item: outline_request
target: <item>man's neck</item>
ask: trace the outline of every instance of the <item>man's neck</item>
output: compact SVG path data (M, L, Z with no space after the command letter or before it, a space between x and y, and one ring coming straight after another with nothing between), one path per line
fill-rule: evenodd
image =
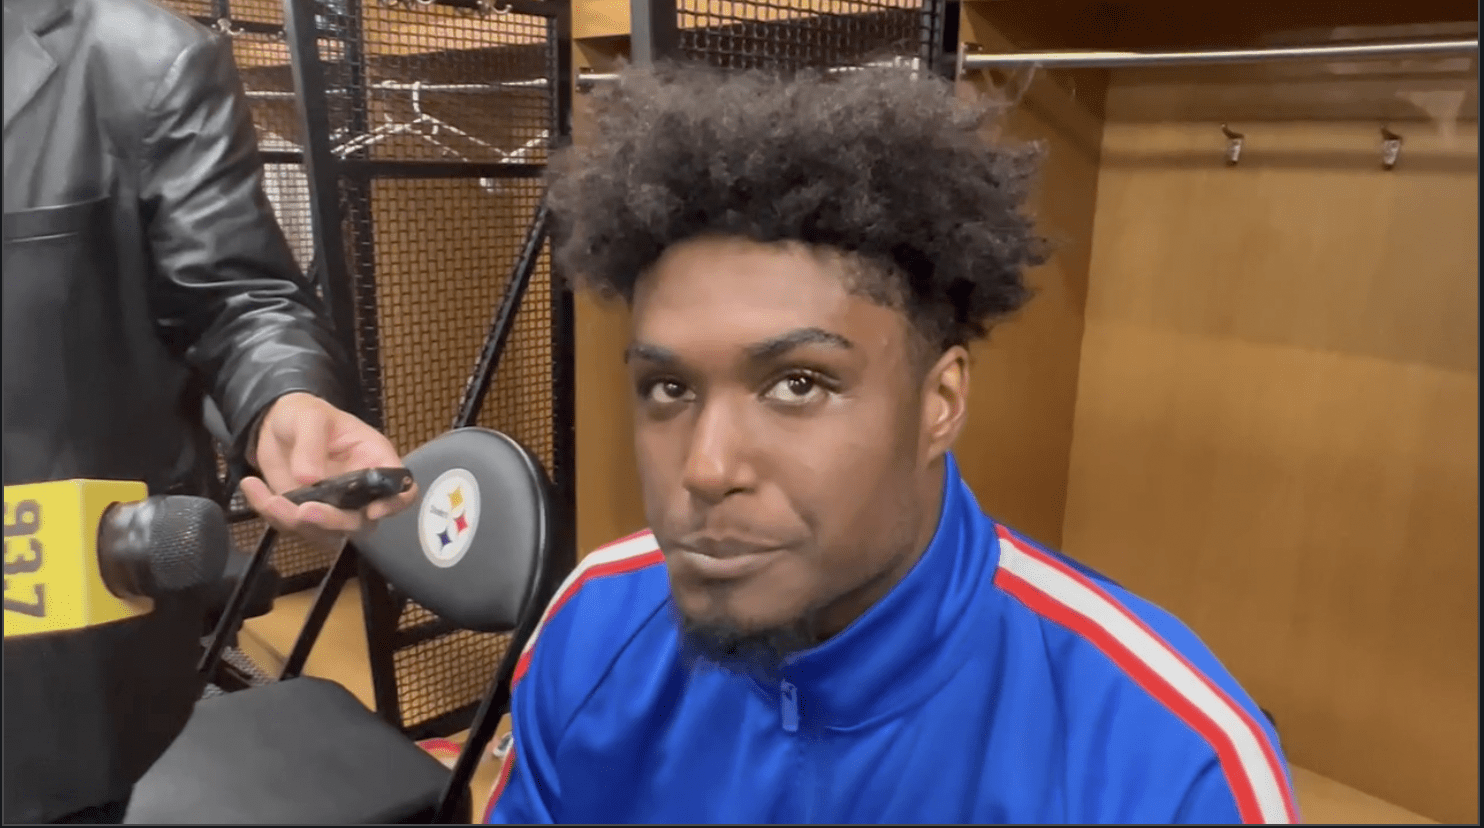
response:
M870 580L832 602L817 613L813 631L817 645L840 633L889 593L912 569L925 552L935 535L942 513L947 463L945 458L939 458L923 477L923 481L915 495L917 499L917 514L923 516L915 528L913 540L903 546L903 551L892 559L890 565Z

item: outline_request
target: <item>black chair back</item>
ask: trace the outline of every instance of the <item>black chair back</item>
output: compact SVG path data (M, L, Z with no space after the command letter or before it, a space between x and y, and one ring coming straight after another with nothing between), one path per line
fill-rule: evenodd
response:
M509 633L516 630L541 585L547 580L552 544L549 479L539 459L510 436L489 429L470 427L449 431L411 452L403 461L420 487L416 504L382 522L372 531L354 539L357 550L400 592L445 620L472 631Z
M477 712L432 821L437 824L467 818L467 786L509 703L510 684L519 655L534 632L557 584L553 569L554 535L550 520L550 481L538 457L503 432L467 426L440 435L403 458L419 487L418 502L354 541L359 553L396 589L435 614L463 628L483 632L514 633Z

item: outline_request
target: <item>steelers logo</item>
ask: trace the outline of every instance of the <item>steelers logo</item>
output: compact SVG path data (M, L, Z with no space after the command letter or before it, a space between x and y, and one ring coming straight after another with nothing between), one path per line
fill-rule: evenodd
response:
M443 473L429 486L423 499L418 522L419 537L422 549L430 561L441 567L452 567L466 554L476 533L480 510L479 488L473 476L464 469L452 469Z

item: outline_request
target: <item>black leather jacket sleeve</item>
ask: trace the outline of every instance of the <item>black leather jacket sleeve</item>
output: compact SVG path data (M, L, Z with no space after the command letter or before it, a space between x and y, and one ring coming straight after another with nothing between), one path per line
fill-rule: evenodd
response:
M308 391L346 409L349 364L318 298L297 265L264 193L261 161L243 87L228 45L212 36L193 43L181 52L149 98L141 137L138 186L155 272L150 294L161 335L204 378L233 438L230 461L238 465L268 404L288 392Z

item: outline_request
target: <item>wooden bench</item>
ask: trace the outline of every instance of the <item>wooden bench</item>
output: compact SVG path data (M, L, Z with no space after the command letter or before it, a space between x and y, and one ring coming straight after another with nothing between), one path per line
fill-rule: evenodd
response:
M1298 766L1290 767L1303 821L1308 824L1437 824L1435 820L1429 819Z

